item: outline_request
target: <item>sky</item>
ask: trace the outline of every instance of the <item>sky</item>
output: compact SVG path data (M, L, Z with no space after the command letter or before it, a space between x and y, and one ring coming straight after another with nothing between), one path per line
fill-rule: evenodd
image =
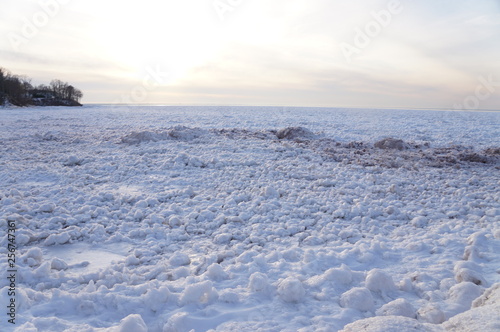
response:
M351 0L137 0L0 0L0 66L16 74L29 76L34 84L48 83L55 78L68 82L84 92L83 103L104 103L190 105L256 105L394 108L500 109L500 0Z

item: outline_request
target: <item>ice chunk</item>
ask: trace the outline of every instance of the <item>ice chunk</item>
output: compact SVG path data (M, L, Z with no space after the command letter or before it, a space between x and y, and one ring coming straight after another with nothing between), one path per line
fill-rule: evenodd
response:
M33 275L38 278L42 278L42 279L49 276L50 275L51 267L51 263L49 262L43 262L38 268L33 271Z
M187 327L188 323L188 313L186 312L179 312L174 314L169 318L167 322L163 327L163 332L189 332L194 331Z
M396 287L391 276L381 270L377 269L372 269L368 274L366 280L366 287L370 290L376 292L380 292L384 293L392 291L396 289Z
M68 268L68 264L62 260L58 258L53 258L51 262L51 269L60 270L64 270Z
M440 328L426 323L421 323L414 319L398 316L389 316L385 317L375 317L364 319L362 319L347 325L339 332L404 332L408 331L419 332L431 332L444 331Z
M179 280L177 279L188 277L190 274L190 270L186 267L184 265L173 270L171 273L173 280Z
M206 273L209 278L214 281L226 279L228 276L220 264L214 263L207 268L207 272Z
M127 257L125 260L125 264L126 266L130 266L139 265L140 264L140 260L133 254L132 254L128 256Z
M217 244L226 244L230 242L233 238L233 235L229 233L221 233L223 234L219 234L214 237L214 242Z
M462 268L457 271L455 275L455 279L459 282L471 282L477 285L486 285L486 281L485 280L480 273L477 272L473 270L466 268Z
M390 138L386 138L376 142L374 145L376 148L383 149L394 149L401 150L405 149L405 145L403 140L399 139Z
M276 136L280 139L286 139L290 140L301 139L311 139L316 137L316 135L309 130L305 128L301 127L286 127L288 128L283 128L277 131Z
M136 314L131 314L123 319L120 323L117 332L148 332L148 329L144 321L141 316L142 315Z
M167 132L167 133L169 137L174 139L181 140L187 140L185 141L193 140L207 134L207 131L203 129L199 128L191 128L184 126L177 126L170 129Z
M39 211L39 212L46 213L51 213L55 210L56 206L54 203L48 203L40 206Z
M174 228L180 226L182 223L181 219L177 216L173 215L174 216L170 216L168 223L170 226L170 227Z
M267 186L269 187L264 187L262 190L262 196L266 198L279 198L279 194L277 190L275 188L271 187Z
M326 271L325 271L324 275L326 279L345 285L349 285L352 281L352 273L350 270L347 266L344 265L340 268L332 268Z
M214 301L218 298L218 294L214 287L212 281L205 281L199 283L188 285L181 295L180 300L181 305L192 303L206 303Z
M148 207L149 205L147 201L145 200L140 200L135 203L135 207L139 209L144 209Z
M145 305L147 305L151 310L155 312L159 311L166 302L167 302L171 295L171 293L168 288L164 286L164 287L149 289L145 295L144 294L144 299Z
M83 164L84 160L83 158L73 155L72 155L67 158L67 159L63 164L66 166L79 166Z
M419 309L417 313L417 319L423 322L434 324L440 324L445 321L446 317L442 310L437 307L437 306L430 304Z
M411 221L411 225L412 225L417 228L423 228L428 225L428 220L426 217L422 216L420 216L413 218Z
M416 309L406 300L402 298L399 298L382 306L381 308L376 311L377 315L382 316L402 316L412 318L416 318Z
M487 245L488 241L486 236L486 232L482 231L478 231L480 232L475 232L475 233L469 236L467 240L469 245L482 246Z
M470 246L466 246L464 250L463 259L467 261L478 261L481 259L482 255L478 247L479 246L473 245L468 245Z
M267 290L269 286L268 276L264 274L259 272L256 272L251 275L249 279L249 283L248 287L251 291L256 292L262 292Z
M50 235L44 242L44 246L48 246L56 244L60 244L58 245L64 244L70 241L71 237L71 236L68 231L63 233L59 234L54 234Z
M301 281L293 277L289 277L280 282L278 289L278 294L281 299L286 302L296 303L303 301L305 294L306 293Z
M90 281L86 287L85 287L83 291L89 293L97 292L96 291L96 286L94 280L90 280Z
M483 292L483 288L471 282L462 282L450 288L449 293L449 299L454 302L454 303L466 308L470 308L473 301L480 296Z
M472 309L464 312L453 317L443 324L443 327L448 331L468 331L472 332L479 331L500 331L500 317L498 314L500 311L500 284L496 284L496 285L487 290L482 296L473 302Z
M178 253L174 253L172 257L170 258L169 262L171 266L176 267L188 265L192 262L191 261L188 255L180 252L176 252Z
M232 291L227 290L223 290L220 294L219 297L219 301L221 301L227 303L233 303L231 304L238 303L240 300L238 294Z
M361 287L357 287L349 290L341 295L340 300L340 305L345 308L350 308L355 309L361 311L374 311L374 301L373 297L371 293L367 288Z
M30 249L22 256L23 260L27 260L26 261L30 260L30 259L34 261L38 264L42 262L43 258L43 253L41 249L36 247ZM31 263L30 266L32 266Z
M495 239L500 239L500 229L496 229L493 233Z
M121 138L121 142L123 143L130 144L138 144L144 142L153 141L157 141L162 137L157 134L152 132L146 131L143 131L139 132L133 132Z

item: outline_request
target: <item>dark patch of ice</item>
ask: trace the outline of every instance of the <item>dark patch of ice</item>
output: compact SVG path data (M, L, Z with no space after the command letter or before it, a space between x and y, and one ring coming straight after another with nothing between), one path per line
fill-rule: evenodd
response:
M406 149L404 141L400 139L389 138L385 138L375 143L374 145L376 148L383 149L402 150Z
M215 134L226 137L230 139L262 139L260 140L269 139L275 139L275 132L271 131L264 131L266 130L256 131L252 130L235 128L229 129L216 129L212 130Z
M123 143L130 144L138 144L142 142L155 141L159 140L158 139L158 134L152 132L146 131L143 131L139 132L133 132L121 138L121 142Z
M207 132L206 130L199 128L192 128L184 126L177 126L170 129L166 132L169 137L174 139L181 140L187 140L185 141L193 140L197 138L204 136Z
M288 128L283 128L277 131L276 136L280 139L296 140L299 139L313 139L317 137L314 133L307 129L302 127L286 127Z
M487 163L489 161L487 157L483 155L478 154L478 153L473 152L471 153L463 153L459 155L460 160L468 162Z

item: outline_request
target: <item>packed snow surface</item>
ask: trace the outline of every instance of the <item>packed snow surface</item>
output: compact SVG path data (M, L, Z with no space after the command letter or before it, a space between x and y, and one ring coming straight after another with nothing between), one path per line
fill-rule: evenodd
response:
M500 287L500 112L454 112L423 110L371 110L264 107L204 107L88 106L81 108L0 108L0 262L5 274L8 261L8 224L16 224L16 325L7 322L8 316L3 312L0 331L188 332L193 331L500 331ZM0 292L3 311L9 303L9 279L0 278Z

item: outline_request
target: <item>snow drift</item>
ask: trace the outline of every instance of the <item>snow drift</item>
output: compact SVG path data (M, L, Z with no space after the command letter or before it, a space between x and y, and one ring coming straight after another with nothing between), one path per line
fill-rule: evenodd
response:
M460 112L278 109L165 108L137 107L126 115L115 109L96 105L75 111L65 108L1 110L0 133L0 235L0 262L7 267L7 224L16 223L17 313L14 331L283 331L413 331L498 330L500 224L498 181L498 113L477 113L471 118ZM1 301L8 299L8 279L0 280Z

